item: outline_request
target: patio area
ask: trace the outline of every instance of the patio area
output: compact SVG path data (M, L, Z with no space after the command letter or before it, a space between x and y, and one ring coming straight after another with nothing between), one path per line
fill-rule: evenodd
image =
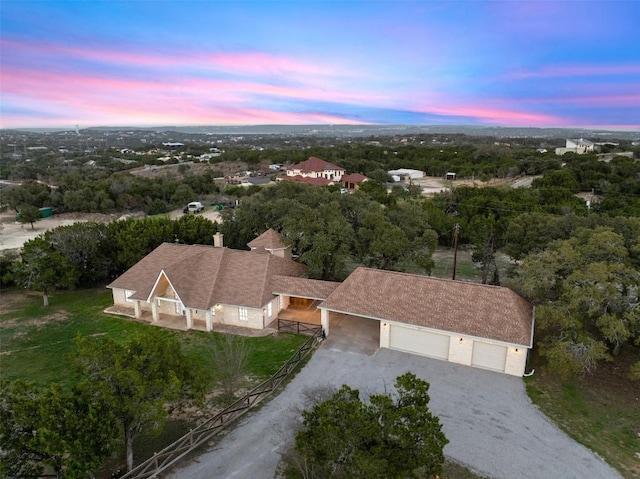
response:
M161 313L158 321L152 323L152 313L148 311L142 311L142 318L135 318L135 313L133 308L127 308L120 306L113 306L104 310L105 313L114 314L126 317L134 321L164 328L181 331L199 331L206 332L206 325L204 320L194 320L192 329L187 329L186 316L174 316ZM265 329L259 330L215 323L213 325L213 332L246 336L268 336L276 333L277 327L277 321Z
M321 325L321 316L320 311L315 305L308 308L302 308L290 307L278 313L278 319L279 319L317 325Z

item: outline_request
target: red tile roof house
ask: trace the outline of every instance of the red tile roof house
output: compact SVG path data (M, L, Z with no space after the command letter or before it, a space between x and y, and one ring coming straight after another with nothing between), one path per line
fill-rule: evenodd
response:
M316 157L310 157L309 159L298 164L286 168L286 175L283 179L308 183L318 186L324 186L339 183L346 171L343 167L338 166Z
M163 316L185 321L186 329L216 330L216 325L241 327L257 330L268 328L290 305L302 303L320 313L318 320L327 336L339 321L375 321L379 346L518 376L524 375L528 352L533 343L533 309L529 303L508 288L358 267L343 283L303 279L304 267L289 258L276 256L287 249L271 229L250 243L252 251L235 250L218 246L162 244L107 287L112 289L115 307L128 308L135 317L161 326Z
M358 189L360 184L369 180L369 178L362 174L358 173L352 174L344 174L341 180L342 184L342 187L348 190L354 190Z

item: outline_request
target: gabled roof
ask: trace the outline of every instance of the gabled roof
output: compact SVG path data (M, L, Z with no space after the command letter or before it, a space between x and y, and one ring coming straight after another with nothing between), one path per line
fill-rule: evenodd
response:
M530 304L508 288L458 281L440 279L418 275L386 271L359 267L339 286L335 289L319 307L330 310L382 320L394 321L411 324L530 347L532 332L532 308Z
M286 248L286 245L282 241L280 237L277 232L271 228L266 231L253 240L247 244L251 249L272 251Z
M273 293L319 300L324 300L342 283L284 276L273 276L270 284L270 288Z
M147 300L160 274L164 274L174 288L185 307L200 309L209 309L217 303L258 308L267 303L273 296L269 286L271 277L275 275L292 276L303 276L304 266L291 260L268 254L256 254L252 252L200 245L185 245L169 243L164 243L157 248L113 282L108 287L136 291L131 297L135 299Z
M360 173L354 173L352 174L347 174L342 176L341 181L344 182L354 183L358 183L369 180L369 178L364 175Z
M339 166L333 164L321 159L312 156L307 160L287 168L287 170L299 170L305 173L317 172L321 172L327 170L338 170L345 171L345 169Z

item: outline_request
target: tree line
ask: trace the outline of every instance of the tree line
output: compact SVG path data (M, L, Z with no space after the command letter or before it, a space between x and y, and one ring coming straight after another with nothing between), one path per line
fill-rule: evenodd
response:
M316 279L343 280L357 263L383 269L430 273L434 265L433 253L437 245L452 246L457 224L460 244L471 247L483 283L508 284L537 305L537 347L548 360L551 368L562 373L589 371L599 363L613 359L625 348L637 348L639 337L637 274L640 269L640 218L633 216L615 216L591 210L566 187L552 186L515 189L459 187L430 199L424 199L417 188L393 188L390 194L382 183L369 181L353 194L341 194L336 187L322 188L283 181L271 187L256 189L237 208L223 211L223 224L217 225L199 216L189 215L176 220L157 218L113 222L107 225L84 223L54 229L25 244L19 261L3 256L3 284L20 284L47 293L55 288L106 283L130 267L164 241L210 244L212 235L219 230L224 234L225 245L246 250L246 244L270 227L276 230L307 269L308 276ZM600 302L600 313L593 304L603 298L591 295L590 303L571 303L571 322L559 320L569 318L569 300L575 301L578 293L590 294L585 282L574 283L578 271L597 272L599 279L590 288L614 288L609 292L616 303ZM613 240L620 246L616 256L609 256L607 261L616 263L616 272L588 256L580 258L580 241L587 241L589 248L606 250ZM553 272L553 288L532 287L538 270L528 266L546 264L542 259L557 258L558 251L568 255L564 263L558 260L544 272ZM506 253L514 262L510 270L499 269L496 260L498 253ZM630 371L637 378L639 365Z
M80 286L87 287L106 284L131 267L163 242L175 242L187 244L212 244L212 237L217 231L218 225L205 218L197 215L185 215L173 221L167 217L157 217L141 219L130 218L109 223L81 222L48 230L34 239L27 241L19 254L11 253L0 255L1 279L3 286L17 285L42 292L45 304L49 293L58 288L66 289Z
M68 165L41 167L35 177L18 174L9 167L5 175L28 180L21 186L2 190L2 202L13 208L29 205L37 207L52 207L60 211L99 212L104 213L130 211L140 211L150 214L164 213L174 208L179 207L199 196L217 194L220 190L213 181L216 164L225 161L240 161L253 165L263 165L271 163L288 164L300 162L311 156L317 156L343 167L350 173L359 172L381 181L388 180L387 170L399 168L412 168L424 171L430 176L443 177L446 172L453 171L461 178L489 179L522 175L545 175L534 181L532 188L544 194L545 190L559 188L566 189L573 193L581 191L593 193L595 199L592 206L594 210L611 214L640 215L640 164L633 158L618 156L607 162L598 160L595 154L580 155L569 153L559 157L552 153L541 153L528 146L512 146L465 143L460 144L383 146L374 144L358 143L295 150L283 149L249 150L245 148L230 148L212 161L211 170L203 174L191 174L186 163L179 173L151 179L132 175L122 170L122 164L92 168L73 167Z

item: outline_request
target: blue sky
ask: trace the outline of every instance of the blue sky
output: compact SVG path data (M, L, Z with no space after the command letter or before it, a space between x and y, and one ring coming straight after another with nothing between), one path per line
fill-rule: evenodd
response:
M538 2L335 1L223 2L195 1L3 1L0 13L0 103L0 127L143 126L178 125L324 124L446 124L596 128L640 130L640 1Z

